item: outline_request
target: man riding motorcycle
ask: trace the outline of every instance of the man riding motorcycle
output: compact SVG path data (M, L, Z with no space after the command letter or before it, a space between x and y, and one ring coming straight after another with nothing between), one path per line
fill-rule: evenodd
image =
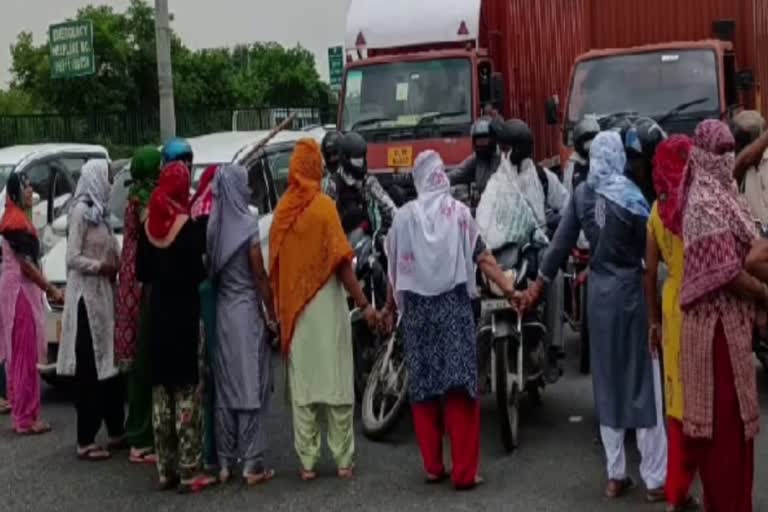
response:
M535 164L532 159L534 147L533 135L527 124L519 119L494 124L493 132L499 145L501 163L498 171L489 178L479 204L477 218L484 238L492 249L500 247L505 243L522 244L531 237L531 232L539 230L549 235L556 230L562 212L566 206L569 198L568 192L554 173ZM548 287L545 314L547 333L545 345L551 361L546 376L547 381L554 382L560 376L557 360L562 352L562 313L564 302L564 287L562 274ZM505 226L499 226L499 216L507 213L509 218L500 223ZM529 219L523 227L523 218Z
M624 135L625 148L628 164L628 175L639 187L649 204L653 204L656 198L652 179L653 161L658 145L667 138L667 134L656 121L650 118L639 118L633 122Z
M325 167L325 173L321 183L322 192L335 200L337 192L335 184L334 177L337 173L340 165L340 148L342 136L338 131L329 131L323 138L321 145L321 151L324 159Z
M384 235L392 225L396 208L395 204L375 177L367 173L367 143L359 133L351 132L342 136L339 146L340 152L340 166L338 170L332 177L335 187L335 198L343 229L348 233L361 226L367 224L367 231L378 230L380 235Z
M490 177L498 168L501 162L500 156L497 151L497 146L492 127L492 123L487 119L483 118L476 121L472 127L471 132L473 148L474 152L461 163L459 167L448 173L449 179L452 186L461 185L468 185L476 184L475 199L470 198L470 206L475 206L484 191Z

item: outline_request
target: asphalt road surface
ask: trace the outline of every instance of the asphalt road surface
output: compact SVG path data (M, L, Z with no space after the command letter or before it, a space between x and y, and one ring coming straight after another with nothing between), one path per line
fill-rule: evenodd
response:
M271 435L270 464L278 471L275 481L251 490L237 482L189 497L153 491L156 475L153 467L130 465L124 453L103 464L75 460L75 411L65 395L57 390L44 387L43 410L45 419L51 421L55 431L42 437L18 438L11 433L8 417L0 419L0 511L118 511L123 512L268 510L273 511L607 511L615 512L664 510L662 505L647 505L641 488L614 502L602 497L605 480L601 448L594 443L595 429L590 378L578 375L574 357L567 363L565 379L546 390L541 407L525 407L521 427L521 446L513 455L505 456L501 449L493 400L487 397L483 401L481 470L488 483L474 491L457 493L449 485L425 486L409 415L404 417L390 443L374 444L357 435L357 471L354 481L338 481L328 455L319 469L321 478L309 483L300 482L297 472L298 464L292 448L291 422L281 388L274 395L267 427ZM768 512L768 414L768 377L761 368L759 375L764 433L758 440L756 449L755 510ZM638 452L629 441L629 471L638 482Z

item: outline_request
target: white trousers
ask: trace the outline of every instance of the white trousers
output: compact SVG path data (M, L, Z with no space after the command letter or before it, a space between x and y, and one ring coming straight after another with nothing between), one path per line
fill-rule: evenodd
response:
M637 429L636 434L637 445L641 456L640 473L647 489L658 489L666 483L667 461L667 440L663 417L662 395L659 360L654 358L653 363L654 393L655 398L657 422L655 428ZM607 461L607 468L608 478L612 480L621 480L626 478L626 458L624 441L625 435L625 429L617 429L601 425L600 430Z

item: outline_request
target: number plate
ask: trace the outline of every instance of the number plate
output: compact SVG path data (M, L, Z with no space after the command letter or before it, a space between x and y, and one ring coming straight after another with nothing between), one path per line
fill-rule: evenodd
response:
M506 299L496 299L492 300L483 300L481 304L481 310L483 313L487 313L510 309L511 307L509 303Z
M400 147L393 147L388 149L387 156L388 166L392 168L403 168L412 167L413 163L413 148L410 146L402 146Z

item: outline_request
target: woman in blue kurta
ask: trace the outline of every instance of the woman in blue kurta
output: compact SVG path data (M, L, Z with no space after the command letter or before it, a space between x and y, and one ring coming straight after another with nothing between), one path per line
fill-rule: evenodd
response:
M545 283L553 279L577 242L581 229L586 234L591 250L587 311L589 316L591 361L594 396L603 444L606 454L609 483L605 494L610 497L618 497L633 484L626 474L624 435L626 429L637 429L638 447L642 456L640 471L650 497L662 495L666 477L666 436L663 428L659 369L652 361L647 341L647 308L643 291L643 256L645 252L649 207L638 187L624 174L626 156L620 135L615 132L602 132L594 139L590 154L591 161L589 178L574 191L574 196L564 215L543 262L539 279L522 298L522 306L537 302L542 294Z

